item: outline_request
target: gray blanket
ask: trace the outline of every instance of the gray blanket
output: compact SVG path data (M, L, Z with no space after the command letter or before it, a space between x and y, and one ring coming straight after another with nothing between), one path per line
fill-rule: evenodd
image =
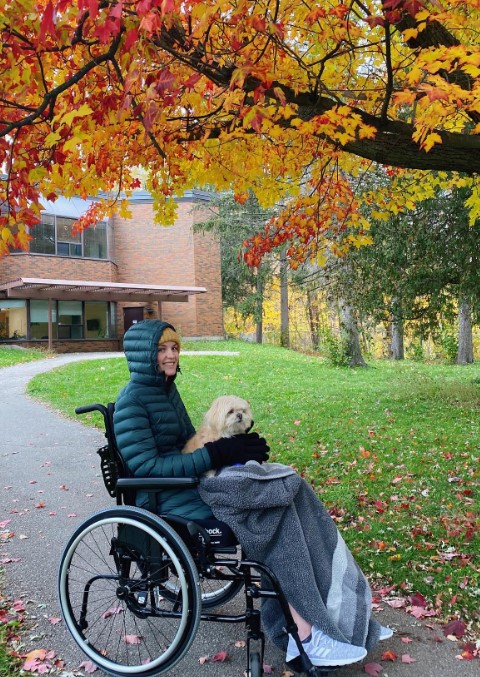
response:
M228 524L235 534L247 557L264 563L276 574L287 600L305 620L317 626L334 639L348 642L371 649L378 641L380 626L371 616L371 592L368 582L352 556L328 512L307 483L289 467L279 464L262 464L251 461L244 466L226 468L214 477L202 478L199 489L201 497L211 508L216 518ZM277 599L262 600L262 619L267 635L280 648L286 649L287 637L284 630L285 620Z

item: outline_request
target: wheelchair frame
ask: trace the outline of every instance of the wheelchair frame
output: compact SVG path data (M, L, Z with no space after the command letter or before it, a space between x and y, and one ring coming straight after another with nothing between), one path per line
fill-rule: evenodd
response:
M255 608L254 600L272 598L278 599L286 620L285 630L295 638L300 655L286 665L295 671L315 677L326 677L333 668L314 667L305 653L287 602L275 574L262 563L246 559L238 544L226 545L215 543L201 524L169 515L156 516L156 494L164 489L198 486L199 478L131 478L116 445L113 427L114 403L107 405L95 404L75 409L77 415L98 411L104 419L107 444L98 450L106 489L117 505L97 512L86 519L71 536L62 555L58 580L60 604L65 623L75 642L92 661L107 673L119 677L134 675L152 677L168 671L181 660L192 644L200 622L244 623L247 631L247 677L262 677L265 642L259 609ZM231 614L212 611L235 597L242 588L245 592L245 613ZM134 497L137 490L149 492L149 511L134 506Z

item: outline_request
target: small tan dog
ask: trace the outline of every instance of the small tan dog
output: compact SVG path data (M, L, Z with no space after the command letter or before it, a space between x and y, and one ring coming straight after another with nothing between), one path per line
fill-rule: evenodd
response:
M205 414L201 425L197 431L187 442L181 453L191 453L195 450L203 446L207 442L212 442L222 438L228 438L238 434L245 433L249 431L253 423L252 414L249 403L245 400L236 396L221 396L214 400L208 410ZM216 471L207 471L206 476L214 475Z

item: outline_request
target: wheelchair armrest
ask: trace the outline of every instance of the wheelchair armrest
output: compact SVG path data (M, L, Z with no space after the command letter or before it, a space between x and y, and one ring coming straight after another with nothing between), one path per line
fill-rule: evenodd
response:
M117 488L121 490L129 489L134 490L159 491L163 489L178 489L196 486L199 484L199 478L186 477L178 478L169 477L167 478L119 478L116 484Z

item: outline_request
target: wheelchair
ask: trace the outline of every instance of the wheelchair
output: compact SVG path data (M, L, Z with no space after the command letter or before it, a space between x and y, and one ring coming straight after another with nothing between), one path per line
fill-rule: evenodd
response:
M254 601L273 597L280 603L285 619L285 630L296 638L300 655L288 664L289 669L315 677L325 677L331 670L313 666L304 651L287 602L274 573L262 563L247 559L228 526L217 520L195 522L172 516L155 514L157 493L165 489L190 487L198 484L198 478L131 478L116 445L113 427L114 403L106 405L96 404L76 408L77 415L97 411L103 415L107 443L98 450L104 484L111 497L116 499L116 505L96 512L79 525L70 538L61 557L58 579L58 590L61 610L68 631L85 655L106 673L118 677L142 676L151 677L168 672L179 662L192 645L200 622L243 623L246 628L246 677L262 677L265 639L261 625L260 612ZM245 598L245 612L238 614L227 614L220 609L242 590ZM137 490L148 491L149 511L134 505Z

